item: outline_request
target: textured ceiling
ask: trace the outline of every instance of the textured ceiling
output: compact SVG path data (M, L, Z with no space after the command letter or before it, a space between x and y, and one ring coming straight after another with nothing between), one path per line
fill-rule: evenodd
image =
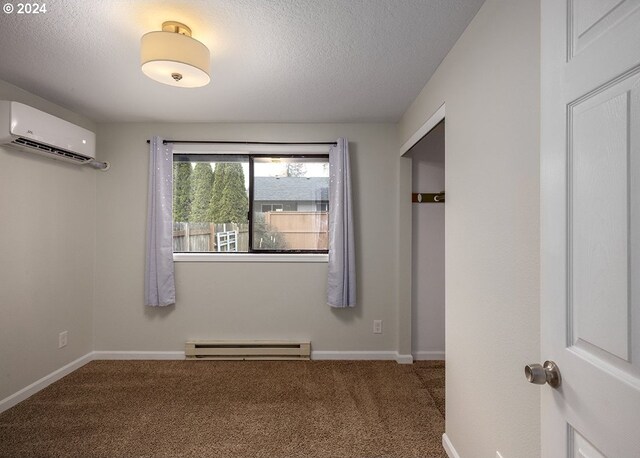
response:
M482 4L483 0L68 0L47 0L47 13L33 15L0 12L0 79L4 80L97 121L248 122L314 122L397 121L415 98ZM139 67L139 41L144 33L160 29L162 21L182 21L192 28L194 37L211 49L212 82L204 88L188 89L165 86L146 77ZM10 3L17 7L18 0L2 0L1 4Z

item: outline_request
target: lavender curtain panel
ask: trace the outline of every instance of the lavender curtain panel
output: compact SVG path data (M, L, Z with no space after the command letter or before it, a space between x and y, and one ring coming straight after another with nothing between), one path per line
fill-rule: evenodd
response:
M166 306L175 303L175 290L172 236L172 192L173 180L172 173L173 163L172 144L163 144L163 139L154 136L150 142L149 183L148 200L147 235L145 278L145 304L151 306Z
M336 146L331 147L329 154L330 170L329 213L329 256L327 302L331 307L354 307L356 303L356 278L355 251L352 206L349 154L347 138L339 138Z

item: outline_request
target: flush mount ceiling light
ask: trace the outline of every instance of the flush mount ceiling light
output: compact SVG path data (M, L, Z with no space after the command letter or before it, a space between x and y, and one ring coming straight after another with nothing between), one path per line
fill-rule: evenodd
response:
M191 37L191 28L181 23L172 21L162 23L162 31L149 32L141 37L141 69L150 78L162 83L173 86L190 88L203 86L209 83L210 55L209 49L205 45Z

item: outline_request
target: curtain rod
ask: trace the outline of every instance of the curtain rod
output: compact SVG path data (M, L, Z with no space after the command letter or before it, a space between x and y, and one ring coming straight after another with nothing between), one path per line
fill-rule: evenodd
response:
M164 140L163 144L171 143L188 144L242 144L251 145L255 144L260 145L330 145L337 146L337 142L265 142L243 141L199 141L177 140ZM147 140L147 143L150 143L150 140Z

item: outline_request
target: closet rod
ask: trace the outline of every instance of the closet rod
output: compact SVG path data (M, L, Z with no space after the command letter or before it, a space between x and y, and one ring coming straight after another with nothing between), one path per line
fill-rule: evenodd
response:
M265 142L243 141L200 141L178 140L164 140L163 144L171 143L186 144L224 144L263 145L330 145L337 146L337 142ZM150 140L147 140L147 143L150 143Z

